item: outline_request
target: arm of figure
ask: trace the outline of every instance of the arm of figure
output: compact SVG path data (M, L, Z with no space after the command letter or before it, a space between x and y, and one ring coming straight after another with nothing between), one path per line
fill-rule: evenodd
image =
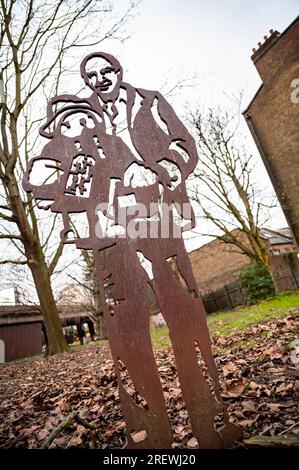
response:
M48 158L36 157L29 162L23 181L23 187L25 191L32 192L33 197L37 200L38 207L42 209L48 209L54 201L57 191L57 186L59 182L59 179L63 173L59 161Z
M168 196L174 203L179 216L183 219L188 222L182 230L190 230L196 226L195 215L188 196L186 186L186 180L195 168L198 162L198 156L195 141L185 126L176 115L173 109L163 96L157 92L158 104L158 113L163 122L167 125L170 139L169 152L165 159L159 162L168 172L171 177L171 187L169 185Z
M198 162L198 155L194 138L191 135L185 126L178 117L171 106L161 94L157 92L156 96L158 101L158 113L161 119L166 125L168 129L171 141L169 148L170 152L169 159L175 163L179 168L182 174L183 179L186 179L192 172L195 168Z

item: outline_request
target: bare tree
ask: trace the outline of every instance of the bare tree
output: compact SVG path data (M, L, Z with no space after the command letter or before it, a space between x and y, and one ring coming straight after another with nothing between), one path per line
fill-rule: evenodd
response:
M112 12L112 8L107 0L55 0L44 2L40 0L0 0L0 16L1 20L0 33L0 81L1 85L0 116L1 135L0 144L0 216L2 229L0 239L9 240L19 256L10 256L1 260L1 264L13 263L18 265L26 265L30 268L42 311L49 344L48 353L52 354L66 350L67 346L62 330L51 286L51 277L61 256L63 248L62 242L55 245L52 237L57 220L54 216L47 221L47 231L41 232L32 198L23 193L20 184L26 164L36 150L36 139L43 112L46 98L57 92L57 88L71 67L70 59L76 51L96 45L109 38L125 39L125 26L135 7L132 3L125 14L111 22L105 31L105 22Z
M224 243L233 245L239 251L269 268L269 252L260 230L267 221L269 214L268 209L273 207L273 203L266 204L264 191L258 189L255 176L255 170L252 155L249 154L241 143L242 135L238 132L239 124L231 113L218 110L210 110L205 114L200 112L190 115L188 119L194 130L195 137L197 141L200 157L200 164L194 172L190 190L192 199L199 205L202 219L208 222L214 228L213 233L203 234L211 236L211 235Z

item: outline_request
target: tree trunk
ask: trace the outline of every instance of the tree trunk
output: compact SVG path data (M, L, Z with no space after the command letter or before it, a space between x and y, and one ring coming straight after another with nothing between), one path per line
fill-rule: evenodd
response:
M62 328L53 294L49 272L39 239L37 226L35 231L30 225L26 216L25 209L20 193L18 185L12 170L8 170L5 177L7 190L8 190L10 205L21 235L23 245L25 250L28 267L30 268L34 280L36 291L38 296L43 317L48 341L48 347L47 354L51 355L62 352L67 351L68 347L66 340L63 334Z
M40 304L48 340L47 356L67 351L68 347L65 337L62 330L62 327L54 297L46 263L42 252L38 245L36 245L35 249L31 251L29 265L30 270L31 270Z

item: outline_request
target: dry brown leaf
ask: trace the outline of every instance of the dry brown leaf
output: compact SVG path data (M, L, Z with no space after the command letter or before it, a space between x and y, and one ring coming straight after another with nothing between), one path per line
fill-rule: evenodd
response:
M96 403L96 404L91 407L90 406L90 411L94 413L95 413L100 410L101 406L100 404Z
M176 397L179 397L181 394L181 390L178 388L170 388L169 390L170 394Z
M252 426L252 424L256 421L253 419L247 419L243 420L237 421L239 422L237 423L243 427L248 427Z
M70 404L67 398L63 398L57 402L57 404L62 412L69 411L70 409Z
M82 442L82 440L80 436L73 436L69 442L68 445L68 447L74 447L72 446L76 447L81 446Z
M49 432L48 431L44 429L45 430L40 431L38 434L38 436L37 436L40 441L44 441L49 434Z
M255 403L252 400L242 401L242 408L243 412L256 412L256 407Z
M279 359L283 357L284 353L284 349L280 343L277 344L272 347L273 348L267 349L263 353L269 356L271 360L275 359Z
M232 397L237 397L243 394L245 384L242 378L240 378L238 379L232 380L231 383L226 386L226 394Z
M181 425L175 426L174 431L175 429L175 433L180 434L182 431L183 433L184 428L185 428L184 426L180 424Z
M255 397L260 397L261 394L259 390L250 390L249 391L248 390L246 394L248 397L257 398Z
M190 448L198 448L198 442L196 438L194 437L193 437L187 441L187 447Z
M271 410L269 411L277 412L279 409L281 405L277 403L267 403L267 405L266 406Z
M229 363L223 366L223 369L222 367L224 377L227 377L233 374L238 369L234 362L230 362Z
M289 393L294 388L293 384L287 384L283 383L275 389L276 393L280 393L285 394Z

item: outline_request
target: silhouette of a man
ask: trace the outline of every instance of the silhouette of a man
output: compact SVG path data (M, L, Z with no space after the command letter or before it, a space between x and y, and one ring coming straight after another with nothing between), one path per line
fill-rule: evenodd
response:
M24 181L24 189L31 191L36 199L53 199L46 207L63 214L65 229L62 234L64 240L71 229L68 220L68 213L86 211L90 227L89 237L76 241L77 247L93 250L97 269L110 345L118 376L120 393L127 429L127 440L130 447L158 448L171 447L173 436L166 411L163 392L152 348L149 330L150 292L154 294L168 327L175 358L178 377L191 422L193 435L197 438L200 447L227 447L240 435L239 429L230 423L221 396L217 372L212 354L204 307L199 294L182 238L177 236L175 213L189 222L188 229L195 226L194 214L186 192L186 180L197 164L198 157L194 140L173 109L159 92L140 89L124 82L121 64L111 55L100 52L88 55L81 64L81 76L93 93L84 99L70 94L53 97L48 104L47 121L39 133L52 140L44 148L41 156L31 162ZM47 158L55 160L62 175L52 185L37 187L30 181L37 159L46 162ZM126 234L109 238L104 230L95 230L100 216L113 228L124 228ZM168 229L165 237L165 213L160 210L161 202L169 209L167 215ZM222 417L224 426L217 430L213 420L218 414ZM125 230L130 222L136 229L133 237ZM132 201L124 212L122 204L128 198ZM199 363L199 357L203 360L206 370L204 374ZM145 229L140 236L138 230L141 223ZM143 441L136 441L135 435L143 435ZM155 236L150 237L154 225ZM144 211L140 217L140 204Z

